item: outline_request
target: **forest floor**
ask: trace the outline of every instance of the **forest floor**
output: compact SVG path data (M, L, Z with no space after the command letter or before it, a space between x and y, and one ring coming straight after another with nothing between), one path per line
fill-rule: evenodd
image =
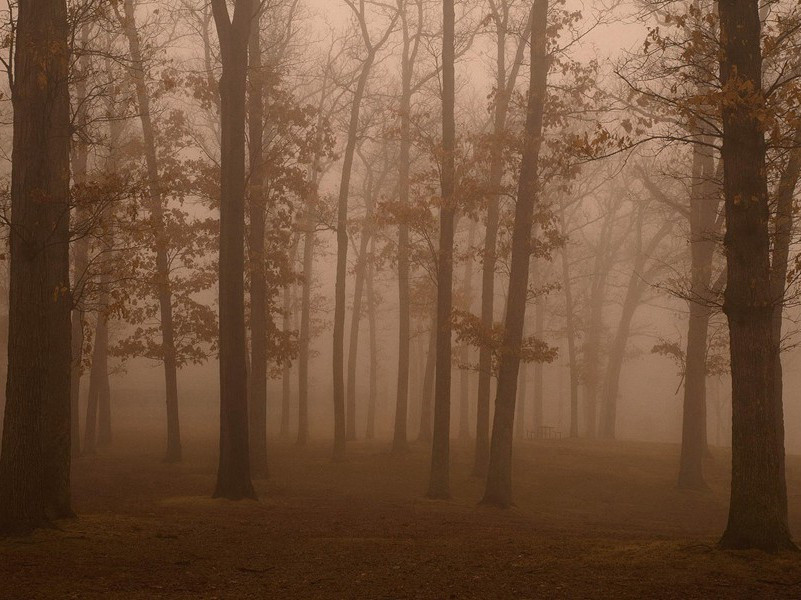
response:
M420 444L400 458L387 453L385 444L353 443L346 462L331 463L328 445L313 445L302 451L289 444L271 447L272 478L255 482L261 500L237 502L211 499L216 467L214 442L187 448L182 465L162 464L152 449L159 446L157 439L130 435L107 453L81 458L74 465L74 503L79 517L25 538L0 540L0 598L258 598L279 599L422 598L801 598L801 553L771 556L756 552L721 552L714 545L726 522L729 456L724 450L714 450L707 466L709 492L680 492L674 485L678 448L673 445L556 440L520 443L515 455L515 508L504 511L478 506L483 482L470 476L470 445L454 445L451 501L429 501L423 498L428 469L428 449ZM788 458L791 523L796 540L801 540L801 458Z

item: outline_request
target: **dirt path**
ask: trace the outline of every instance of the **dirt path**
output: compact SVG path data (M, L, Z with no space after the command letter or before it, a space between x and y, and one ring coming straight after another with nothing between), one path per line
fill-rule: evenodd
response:
M110 454L83 458L75 465L74 496L80 518L28 538L0 540L0 597L5 598L555 598L801 598L801 554L770 557L757 553L721 553L713 546L726 521L728 456L717 452L708 464L711 492L683 493L672 487L677 448L665 445L560 441L523 444L516 454L516 509L501 511L480 507L481 482L469 477L469 447L454 449L453 501L433 503L422 498L427 472L427 451L421 446L400 459L386 454L384 445L353 444L348 462L331 464L327 446L314 446L302 452L289 445L272 447L272 480L256 482L261 501L236 503L208 498L215 474L214 443L189 449L184 465L159 464L156 441L130 435ZM801 461L794 458L789 463L792 524L797 540L801 540Z

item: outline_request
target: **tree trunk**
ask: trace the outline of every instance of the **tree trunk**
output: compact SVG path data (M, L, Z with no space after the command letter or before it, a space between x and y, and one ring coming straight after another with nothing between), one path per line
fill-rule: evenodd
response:
M375 438L376 407L377 397L377 357L378 353L376 323L376 306L374 282L375 240L373 236L370 242L370 247L367 271L367 301L369 329L370 365L368 411L367 418L366 439L371 440Z
M68 83L69 60L67 10L65 0L45 0L18 4L12 98L14 117L11 199L8 370L0 471L0 532L24 532L45 524L48 519L71 516L70 497L71 418L70 387L71 351L69 241L70 149L71 128Z
M362 227L360 239L359 253L356 265L356 279L354 289L353 305L349 343L347 374L347 407L346 440L351 441L356 440L356 367L358 360L358 345L365 281L367 274L368 257L367 255L372 234L370 221L373 213L373 194L372 173L368 173L369 181L365 195L366 208L365 221Z
M575 438L579 436L578 425L579 364L576 350L575 327L575 318L572 291L572 285L570 279L570 261L567 242L561 250L562 284L565 300L565 323L568 352L570 384L570 437ZM560 228L563 235L567 236L567 231L564 206L560 205Z
M128 41L131 58L130 69L134 83L142 128L147 173L150 214L155 237L156 268L155 283L159 303L162 338L162 356L165 372L166 397L167 436L166 462L179 462L182 454L178 407L177 374L177 356L176 356L168 250L169 243L165 235L164 202L160 187L155 137L150 106L150 97L146 81L146 69L143 59L138 31L136 26L134 0L124 0L124 30Z
M347 225L349 188L356 147L361 104L376 52L370 50L362 66L356 89L352 101L347 142L343 160L343 167L338 199L337 224L337 256L333 344L334 435L333 460L340 460L344 458L346 442L344 360L344 337L348 240Z
M405 219L401 219L398 228L398 308L399 312L398 365L396 403L392 449L393 453L404 453L408 448L408 409L410 358L409 350L411 331L410 323L409 256L409 227ZM410 185L410 168L412 140L411 133L411 103L412 95L413 57L405 11L401 15L404 37L402 60L402 72L400 108L400 138L399 161L399 203L402 209L409 205Z
M460 440L467 440L470 436L469 418L470 406L469 397L470 389L469 385L470 371L467 367L470 356L470 344L463 344L460 350L460 361L462 365L460 376L459 434ZM466 260L462 288L462 293L465 311L470 311L472 303L472 285L474 262L471 252ZM468 236L468 249L472 249L477 228L477 222L472 220Z
M321 156L317 153L314 157L311 170L312 192L305 202L303 220L304 225L303 240L303 275L301 297L301 312L300 319L298 369L298 424L297 445L302 446L307 443L309 426L308 415L308 370L310 355L311 331L311 292L313 280L315 232L316 223L313 215L317 205ZM318 106L317 131L322 131L324 123L323 110L327 96L329 71L327 68L323 78L321 94Z
M616 438L616 419L620 377L630 334L632 320L640 304L647 285L645 278L649 276L645 269L648 259L656 250L661 242L673 228L673 221L666 221L650 240L645 248L642 247L642 222L643 214L641 211L638 224L635 259L627 286L618 327L610 349L602 397L601 428L601 438L612 440Z
M514 435L515 439L521 440L525 438L526 429L525 422L525 408L527 393L527 366L524 362L519 368L518 377L517 391L516 410L514 428Z
M248 424L247 359L244 300L245 178L245 104L248 67L248 45L254 13L252 0L236 0L233 18L229 17L226 0L211 0L221 48L222 74L219 85L221 105L221 184L219 281L220 379L220 456L217 481L214 497L233 499L252 498L256 496L251 481Z
M97 360L98 368L98 389L97 393L98 413L97 447L110 447L112 440L111 411L111 394L108 363L108 318L102 311L98 316L98 322L95 335L95 342L97 350L97 354L93 361Z
M703 475L703 460L706 449L707 411L706 392L708 331L711 314L710 284L716 243L714 239L719 203L719 192L714 181L714 161L711 151L697 144L693 150L693 179L690 197L691 275L691 293L686 350L681 454L677 486L686 489L703 489L707 488Z
M310 348L311 293L314 259L314 224L311 219L310 212L311 208L307 206L305 223L303 261L303 277L301 297L301 319L299 339L300 343L300 348L298 360L298 424L297 445L304 446L308 440L308 371Z
M437 318L436 313L432 315L428 349L425 366L422 389L421 398L420 426L418 432L418 441L425 442L430 442L432 439L433 411L437 357Z
M443 0L442 91L442 172L441 176L442 202L440 210L440 224L439 251L437 265L437 304L435 390L434 422L430 479L428 493L429 498L449 498L449 461L452 328L451 324L455 206L455 151L456 147L455 100L455 19L454 0Z
M723 132L724 190L727 230L724 240L727 256L727 286L724 298L724 310L729 324L732 386L732 477L728 525L719 544L725 548L756 548L768 551L796 548L790 538L787 516L787 494L784 473L784 434L781 402L776 393L776 363L779 359L773 331L776 298L771 295L769 216L764 131L753 98L754 90L761 90L761 57L758 3L754 0L732 0L719 3L722 47L720 67L724 90L735 98L723 105Z
M547 54L547 0L536 0L532 6L532 24L530 67L530 84L526 124L526 139L522 157L513 230L511 263L503 346L507 350L501 354L500 360L488 473L483 503L503 507L512 505L512 439L518 374L528 292L530 256L531 252L534 208L539 196L539 154L542 140L543 118L549 60Z
M532 25L530 20L527 29L518 45L517 53L508 77L506 65L506 19L495 13L496 31L496 79L493 142L490 162L488 186L491 197L488 207L482 270L481 320L484 327L489 329L494 326L494 307L497 241L500 213L499 203L502 193L501 186L504 174L504 142L509 104L523 59L528 36ZM485 476L488 464L490 447L489 435L491 382L492 378L492 348L482 347L479 351L479 375L477 405L476 443L473 475L481 477Z
M98 442L98 429L99 411L103 396L108 393L108 365L107 361L108 345L107 318L101 311L97 315L94 344L88 394L84 442L84 454L95 454ZM103 307L104 302L100 301Z
M249 156L250 167L249 190L250 227L249 232L250 324L251 351L249 381L249 420L251 469L254 475L264 477L269 475L267 452L267 293L265 266L265 237L266 223L265 171L263 153L264 109L264 95L265 91L261 51L260 10L253 20L249 41L249 52L250 60L248 102Z
M535 361L534 366L533 415L533 431L538 431L540 427L544 425L543 418L543 364ZM536 300L535 305L535 327L534 334L537 339L543 339L544 333L544 323L546 299L544 295L539 295ZM539 263L536 258L531 261L531 279L536 282L540 281ZM567 287L568 283L564 280L563 285ZM570 293L566 291L566 296Z
M80 384L81 386L85 312L81 307L83 289L89 262L89 237L84 233L73 245L73 268L71 330L72 339L71 346L71 386L70 390L71 406L71 454L74 459L80 455ZM83 54L78 61L78 68L75 99L76 113L75 117L77 134L73 138L73 145L71 157L73 182L77 186L85 185L87 177L89 146L86 141L88 121L87 116L87 81L89 66L89 54ZM76 211L76 221L79 228L84 225L88 215L87 207L81 205ZM89 26L83 25L80 32L82 45L88 46Z

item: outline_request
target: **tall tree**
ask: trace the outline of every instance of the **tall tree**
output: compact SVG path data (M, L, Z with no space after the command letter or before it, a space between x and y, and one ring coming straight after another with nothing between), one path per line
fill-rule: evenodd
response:
M348 240L347 225L349 188L358 135L359 119L362 101L373 64L379 51L389 38L397 19L397 12L377 43L372 40L368 25L368 18L365 0L344 0L351 9L358 23L363 43L367 52L362 62L356 87L352 100L346 147L344 153L337 208L337 257L333 343L334 438L333 459L338 460L344 458L346 438L345 407L344 355L344 339Z
M564 292L565 304L565 336L567 340L570 384L570 437L575 438L579 436L578 419L579 375L576 337L576 333L573 291L571 279L569 246L567 242L560 251L561 261L562 287ZM563 236L567 237L567 226L564 202L560 202L559 210L560 230Z
M148 72L142 51L139 32L136 23L135 0L125 0L123 4L124 15L117 13L127 39L131 56L130 70L135 88L143 136L150 212L154 236L156 260L155 286L157 290L162 341L162 349L166 388L167 446L165 458L167 462L180 461L182 456L178 405L177 360L168 250L169 242L165 233L164 201L160 186L159 168L150 93L148 89Z
M251 464L252 472L262 476L268 476L267 451L267 298L265 267L265 222L266 200L264 186L263 134L264 130L264 84L261 41L261 8L253 20L249 41L249 55L250 59L248 101L249 161L250 165L249 182L249 204L250 226L248 234L249 245L251 368L249 375L249 421Z
M600 436L606 439L616 439L617 406L620 378L626 350L631 333L631 324L637 310L642 303L644 294L648 286L648 282L664 267L664 262L652 259L660 244L673 228L674 222L668 218L644 245L643 236L644 221L647 206L643 204L637 208L638 213L634 244L635 244L634 261L627 285L617 329L608 353L607 367L602 394L602 400L600 420Z
M504 148L509 108L523 59L532 24L530 19L518 43L513 63L507 67L507 38L511 23L511 2L507 0L490 0L491 17L495 25L496 45L496 74L491 156L488 177L488 190L491 195L488 207L482 269L481 318L485 328L491 331L495 322L495 287L498 235L500 219L500 198L503 192L501 188L504 175ZM482 346L479 351L479 374L477 408L475 459L473 475L485 476L489 459L490 401L493 364L491 347Z
M217 481L214 496L232 499L255 498L256 494L251 483L248 426L247 355L244 300L245 180L245 145L246 93L248 70L248 47L255 14L253 0L235 0L233 17L229 13L227 0L212 0L212 8L221 51L222 73L219 84L221 128L220 248L219 265L219 332L220 378L220 456Z
M771 551L793 548L787 520L787 495L784 467L784 431L781 398L776 395L776 363L779 359L773 331L774 305L770 282L770 232L766 159L765 131L760 116L763 100L759 5L756 0L725 0L718 3L721 28L720 74L723 87L722 119L723 123L722 158L724 165L723 185L727 228L724 240L727 259L727 282L723 308L729 325L732 387L732 472L729 517L720 545L725 548L756 548Z
M85 312L82 307L82 291L89 263L89 238L85 234L73 243L73 280L72 287L73 291L71 325L72 339L71 398L71 451L74 458L80 454L80 424L79 411L84 339ZM71 156L73 182L76 187L86 185L89 153L89 145L87 140L88 110L88 92L87 81L89 77L90 59L88 52L84 52L80 57L75 72L75 133ZM81 43L84 48L88 45L89 25L84 22L80 32ZM87 207L80 205L75 212L76 221L80 223L87 219Z
M543 121L549 60L547 53L547 30L548 0L535 0L531 10L530 80L523 152L520 171L513 229L511 263L503 348L500 359L489 465L483 503L507 508L512 502L512 480L511 476L514 416L520 358L529 282L529 264L532 251L532 242L534 209L540 194L539 159L543 130Z
M15 54L11 87L14 116L11 198L8 371L0 469L0 532L26 531L44 524L48 520L72 515L70 500L70 388L71 350L69 246L70 146L71 135L68 78L69 63L67 6L65 0L43 0L19 2L14 44Z
M453 258L455 211L455 162L456 140L455 105L455 15L454 0L443 0L442 87L442 161L439 251L437 263L436 366L434 420L430 478L428 492L430 498L449 498L450 402L451 398L452 308Z

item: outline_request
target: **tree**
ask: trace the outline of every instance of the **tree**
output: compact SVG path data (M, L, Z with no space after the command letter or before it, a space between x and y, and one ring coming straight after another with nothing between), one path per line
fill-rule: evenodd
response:
M607 439L615 439L616 435L617 403L620 377L626 349L631 332L631 324L635 314L642 302L642 298L651 280L663 268L666 261L652 259L660 244L673 229L674 223L671 219L664 219L660 228L644 243L644 221L648 207L646 203L635 207L636 213L634 260L631 273L627 285L617 329L609 351L609 355L602 393L600 428L601 437Z
M237 500L257 497L251 483L248 426L247 357L244 296L245 182L245 124L246 86L248 71L248 47L254 13L253 0L236 0L232 17L229 12L226 0L212 0L212 8L221 50L222 74L220 81L221 153L219 294L220 414L220 459L214 496Z
M765 96L762 87L762 60L759 7L755 0L727 0L719 3L721 45L720 66L722 89L722 157L724 165L723 187L727 228L724 240L727 254L727 282L723 308L729 325L732 380L732 479L728 523L720 543L723 548L755 548L771 551L796 548L791 540L787 518L787 495L784 466L784 430L781 398L776 395L776 363L779 359L773 329L774 299L771 293L770 237L765 132L758 113Z
M68 83L69 58L67 9L65 0L43 0L18 4L12 86L14 125L11 193L9 341L6 399L0 466L0 532L23 532L41 526L50 519L72 516L70 497L70 389L71 349L69 247L70 143L70 105Z
M500 208L499 204L504 174L504 149L509 108L532 25L529 20L518 42L514 59L507 71L506 56L511 4L508 0L494 1L490 3L492 19L495 25L496 45L496 74L491 155L488 176L488 189L491 196L488 207L482 271L481 316L484 327L491 330L495 322L495 311L494 302ZM480 347L479 352L479 375L477 409L475 458L473 475L485 477L489 458L490 401L492 372L492 348Z
M251 467L254 473L267 476L269 472L267 462L267 299L265 268L265 221L266 201L264 189L265 176L263 150L264 120L264 66L262 62L261 27L262 8L259 8L253 20L249 42L250 69L249 76L248 110L250 171L249 176L250 225L249 233L250 315L251 349L249 388L249 414Z
M337 259L333 343L334 440L333 459L341 461L344 457L346 439L344 361L345 295L347 268L348 236L347 230L348 196L357 141L361 105L372 67L378 53L388 39L394 28L398 16L396 12L378 42L373 42L368 27L368 18L365 0L345 0L356 18L367 54L362 62L356 86L351 103L351 109L337 205Z
M454 0L443 0L442 85L442 164L439 250L437 261L436 365L434 423L432 446L431 469L428 493L429 498L449 498L449 458L452 327L451 323L452 303L454 227L456 207L455 189L456 179L455 163L456 143L455 100L455 15Z
M504 507L510 506L512 502L511 477L512 441L519 366L523 344L523 332L529 283L529 274L535 206L539 199L540 188L539 157L543 133L543 122L549 61L547 49L548 0L536 0L531 10L530 78L524 147L520 171L513 229L512 252L503 346L498 373L498 381L486 487L482 503Z
M151 100L147 84L148 73L143 56L139 34L136 23L134 0L125 0L123 4L124 14L120 14L115 4L113 4L127 40L131 57L130 70L136 93L143 135L149 199L149 206L154 234L154 243L156 255L156 266L155 283L157 290L162 340L162 351L166 385L167 443L165 462L176 462L181 460L182 453L179 421L177 375L178 362L176 354L172 295L170 283L170 271L168 255L168 241L165 230L164 204L161 189L154 125L151 112Z

